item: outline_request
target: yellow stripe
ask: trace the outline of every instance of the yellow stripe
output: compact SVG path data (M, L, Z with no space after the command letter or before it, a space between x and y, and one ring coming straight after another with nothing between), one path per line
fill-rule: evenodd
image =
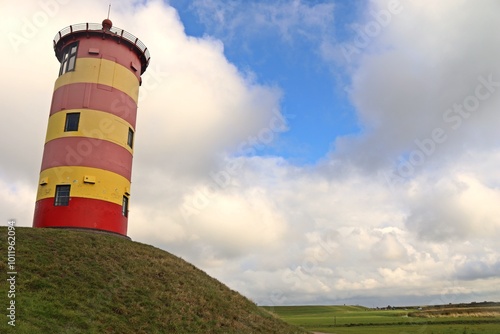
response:
M112 172L96 168L71 166L57 167L47 169L41 172L40 179L44 179L48 183L38 186L37 201L42 199L54 197L56 185L71 184L70 197L79 197L106 201L120 205L122 205L123 198L125 192L129 192L131 183L124 177ZM83 182L86 178L87 182ZM88 183L89 181L95 183Z
M127 68L115 62L106 59L92 58L79 58L76 60L75 71L67 72L59 77L55 83L54 91L60 87L68 84L77 83L97 83L115 88L127 94L137 103L138 101L139 82L136 76Z
M133 129L131 125L123 119L109 113L91 109L72 109L58 112L50 116L48 123L47 133L45 142L58 138L65 137L83 137L92 138L109 141L121 146L133 153L131 147L127 144L129 127ZM80 117L78 131L64 131L67 113L74 113L79 111ZM90 143L98 145L97 141L89 139Z

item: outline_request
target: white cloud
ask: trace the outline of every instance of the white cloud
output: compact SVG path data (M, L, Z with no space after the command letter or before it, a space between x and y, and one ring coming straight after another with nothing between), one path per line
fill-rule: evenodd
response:
M286 1L276 1L272 3L236 1L228 3L218 0L198 0L193 2L192 7L196 12L201 21L206 25L207 29L230 40L243 35L247 38L254 38L255 36L270 35L279 37L283 42L294 44L299 38L318 43L329 37L334 29L333 21L335 7L335 3L316 3L312 4L302 0Z
M465 280L471 280L486 279L494 277L498 278L500 275L500 261L470 260L465 263L457 268L457 278Z
M375 244L372 250L372 254L375 259L382 259L392 261L399 261L406 260L407 253L404 245L400 242L395 234L390 233L388 234L384 234L380 240Z
M496 118L496 107L500 102L500 67L494 56L499 41L497 36L489 33L500 25L489 13L498 6L493 2L485 2L479 7L470 2L451 3L441 1L439 5L424 6L416 1L402 2L402 12L386 26L365 51L353 76L351 95L362 125L368 132L363 137L338 139L336 146L339 157L354 160L358 164L369 169L386 165L391 161L397 161L398 155L418 149L415 141L431 138L434 129L441 128L447 140L437 145L436 154L426 157L427 161L448 158L452 154L460 153L464 144L472 149L496 147L497 132L491 120ZM472 111L469 116L462 116L459 125L448 118L458 113L447 114L448 109L453 109L454 104L467 105L472 101L466 98L475 96L477 85L489 77L494 81L493 92ZM377 10L386 8L386 1L380 1ZM478 127L482 128L480 138L477 134Z
M500 223L497 218L500 213L497 203L500 199L500 193L497 189L489 187L478 180L475 176L458 173L442 177L437 182L433 180L429 181L420 180L409 196L409 203L411 212L406 222L409 229L415 231L420 237L437 241L461 239L484 238L496 237L500 229Z

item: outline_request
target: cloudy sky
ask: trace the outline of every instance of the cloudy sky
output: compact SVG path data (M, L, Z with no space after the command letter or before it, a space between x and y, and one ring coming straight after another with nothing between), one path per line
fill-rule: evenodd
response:
M139 105L129 225L131 239L158 247L182 257L261 305L318 304L348 303L376 306L500 300L500 172L500 26L498 1L411 1L284 0L278 1L208 0L136 1L113 1L111 18L115 25L139 37L150 49L152 60L143 80ZM15 217L19 226L31 226L39 171L52 92L59 66L52 49L53 35L70 24L102 21L107 15L108 0L45 0L1 1L0 20L1 85L0 210L2 224Z

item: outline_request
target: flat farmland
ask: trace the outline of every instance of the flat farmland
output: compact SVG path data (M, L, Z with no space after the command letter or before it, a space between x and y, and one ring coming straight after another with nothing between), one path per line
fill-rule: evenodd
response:
M264 307L287 322L302 327L310 332L333 333L342 334L347 333L351 334L372 333L403 334L496 334L500 333L500 304L494 303L475 303L471 304L447 305L416 307L402 307L386 309L373 309L360 306L290 306Z

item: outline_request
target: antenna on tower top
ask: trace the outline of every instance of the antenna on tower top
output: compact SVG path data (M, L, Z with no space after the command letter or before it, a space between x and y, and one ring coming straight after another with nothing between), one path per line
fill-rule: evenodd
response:
M102 24L103 28L103 31L105 31L109 32L112 27L112 21L109 19L111 6L111 1L109 4L108 11L108 15L107 19L103 20Z

